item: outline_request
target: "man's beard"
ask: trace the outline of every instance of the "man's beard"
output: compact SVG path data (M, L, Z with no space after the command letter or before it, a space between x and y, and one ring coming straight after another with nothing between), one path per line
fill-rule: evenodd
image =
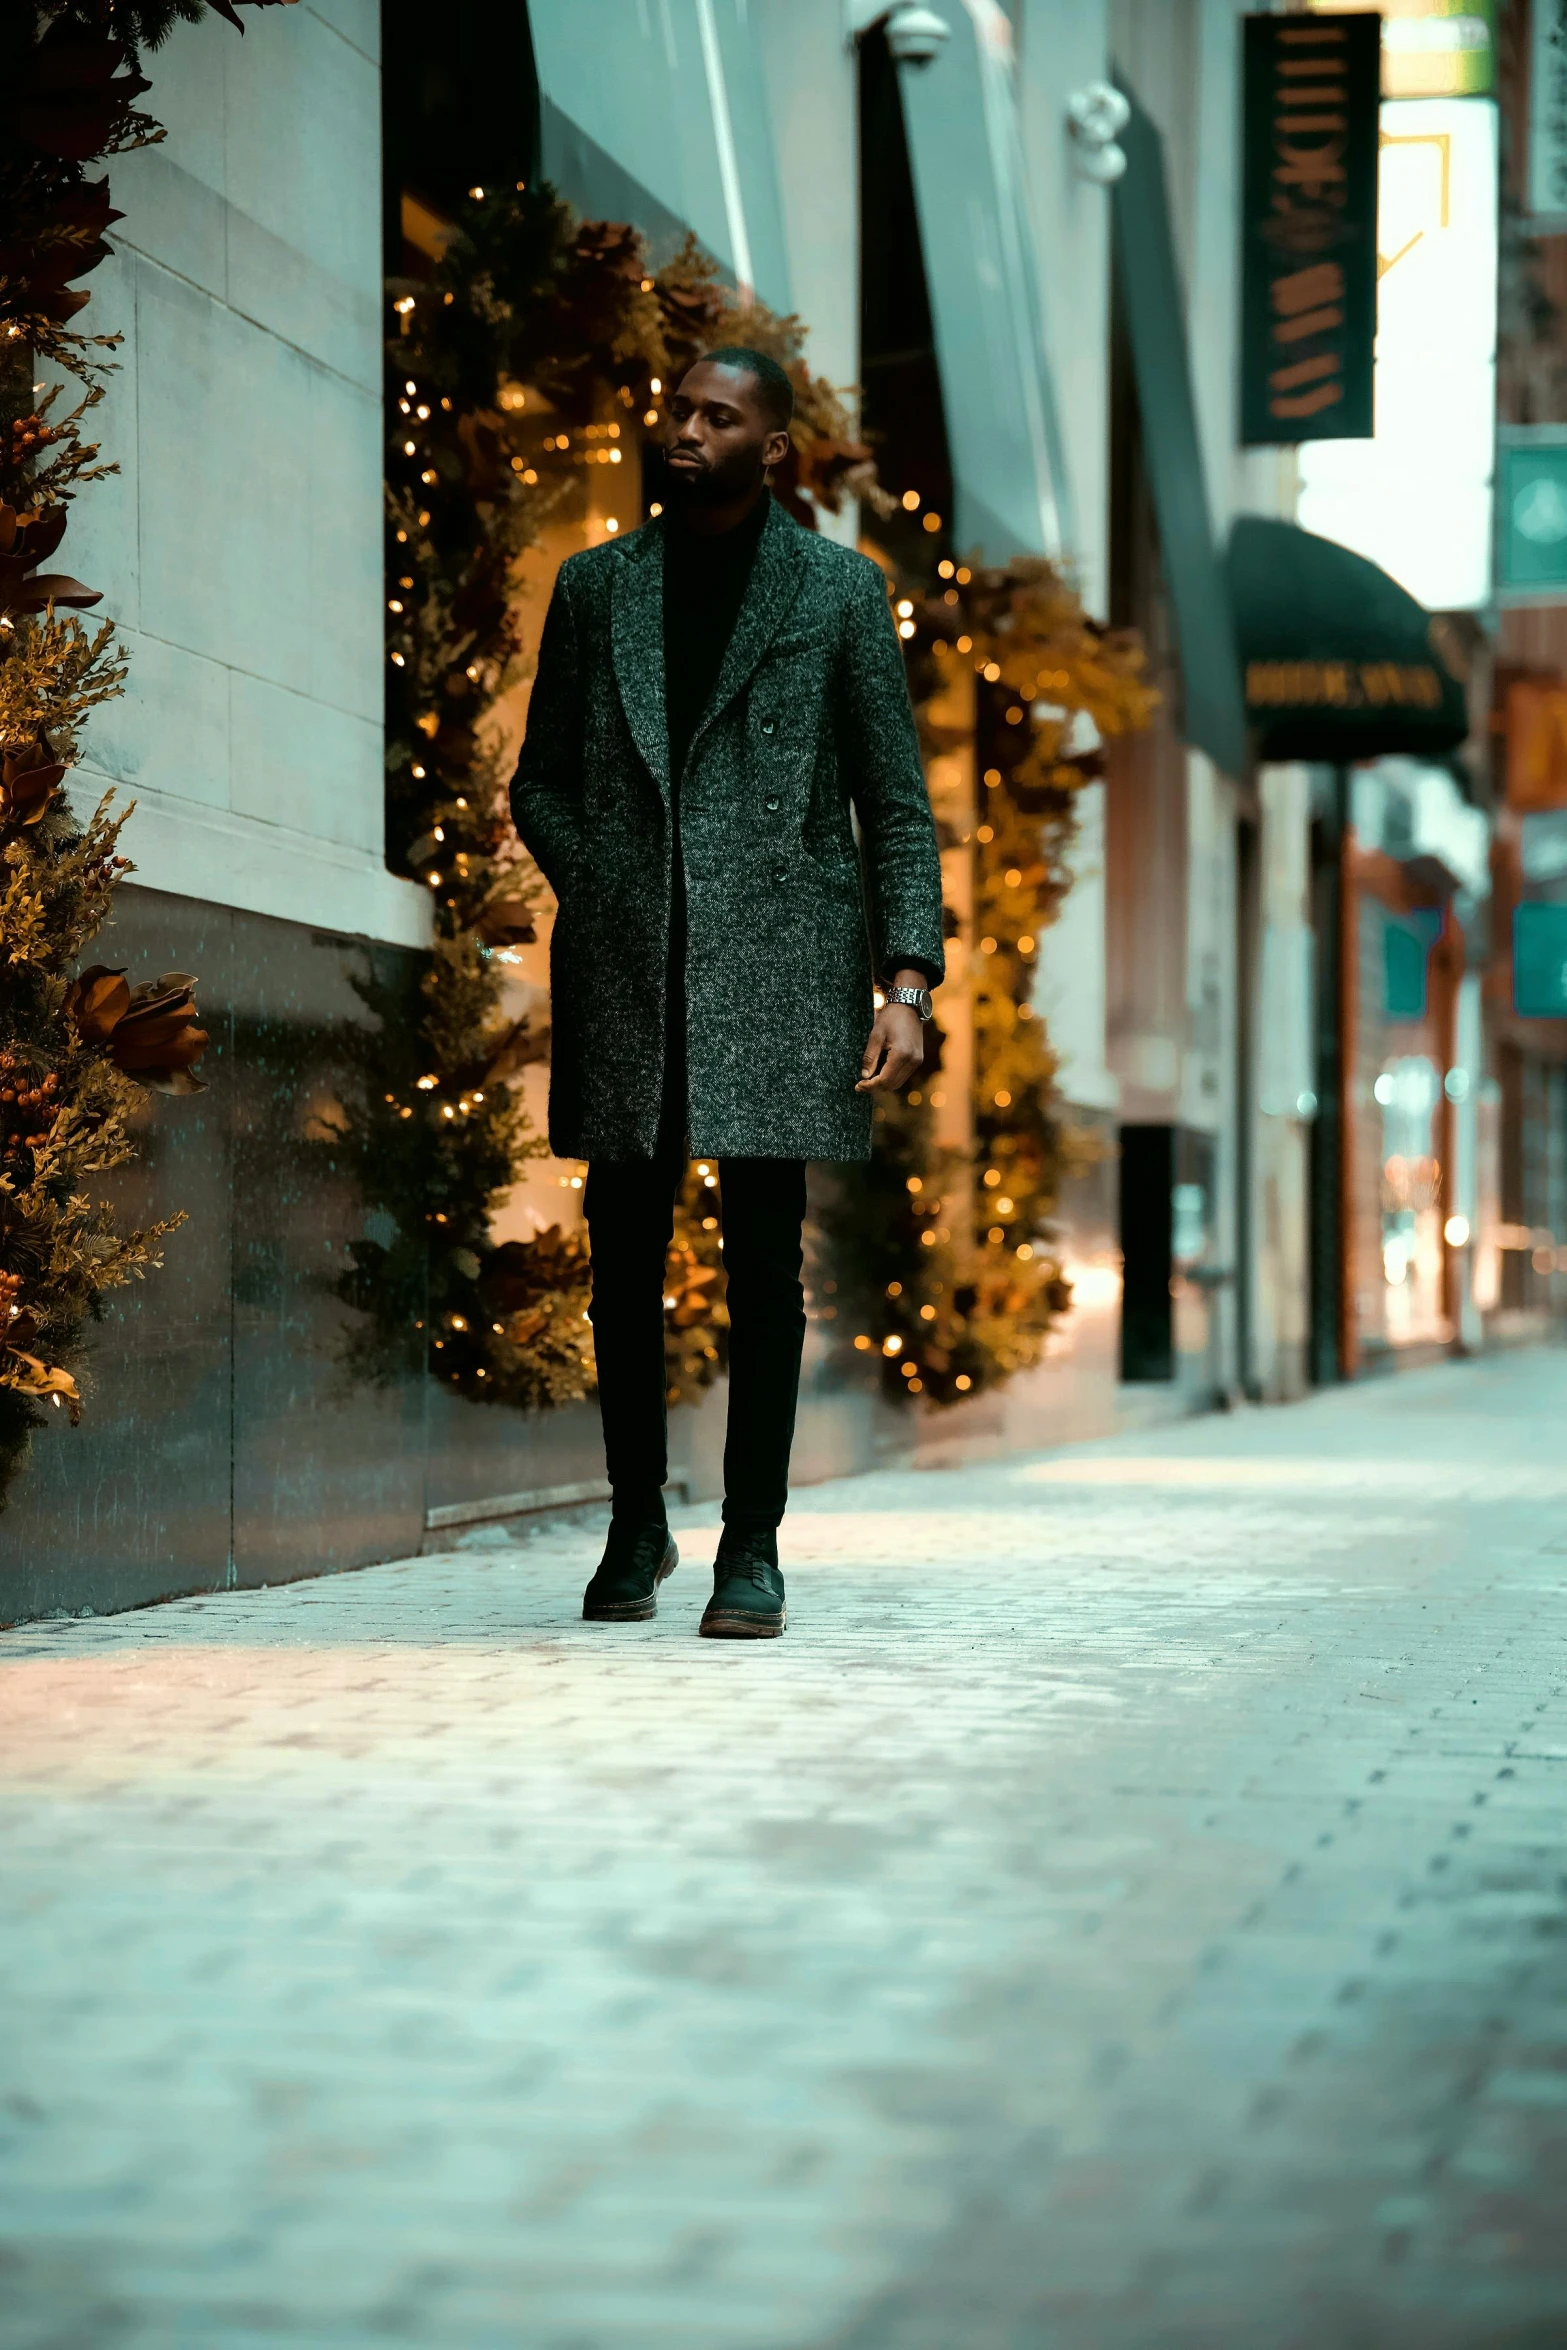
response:
M666 461L662 467L668 502L675 505L702 508L739 502L762 487L766 472L753 460L738 460L716 467L674 467Z

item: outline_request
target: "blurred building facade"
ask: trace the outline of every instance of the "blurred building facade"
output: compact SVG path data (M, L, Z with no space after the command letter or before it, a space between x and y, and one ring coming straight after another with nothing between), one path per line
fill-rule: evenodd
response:
M893 486L915 485L951 515L954 544L992 559L1039 552L1071 566L1094 613L1137 626L1163 702L1082 796L1073 888L1043 946L1037 1000L1073 1118L1104 1150L1062 1204L1076 1305L1047 1361L1000 1396L917 1420L816 1367L801 1411L803 1477L1100 1433L1224 1399L1290 1400L1315 1384L1522 1334L1541 1335L1567 1302L1567 153L1556 153L1562 0L1390 0L1382 18L1377 431L1370 439L1249 439L1241 216L1249 112L1245 12L1237 0L481 0L449 22L401 0L303 0L234 45L179 27L156 59L168 143L116 163L120 256L96 282L103 325L126 333L102 435L123 468L73 522L72 567L105 586L135 656L132 696L96 722L84 787L128 785L135 856L113 959L180 963L215 1014L216 1080L196 1114L148 1131L148 1210L176 1193L194 1212L166 1270L104 1333L99 1399L81 1431L49 1432L9 1519L30 1553L26 1585L3 1613L280 1578L415 1548L506 1498L591 1489L600 1473L588 1408L526 1423L442 1398L412 1361L378 1391L346 1391L321 1276L364 1228L341 1185L297 1147L329 1090L356 970L418 952L426 910L415 885L387 873L382 810L381 278L471 178L542 171L583 214L635 221L658 253L693 231L733 280L809 325L812 366L863 393L864 420ZM1326 729L1280 707L1358 661L1437 674L1446 731L1382 712ZM723 1396L679 1417L675 1454L693 1492L713 1489ZM1405 411L1410 384L1440 387L1441 438L1420 441ZM1376 627L1419 634L1403 667Z

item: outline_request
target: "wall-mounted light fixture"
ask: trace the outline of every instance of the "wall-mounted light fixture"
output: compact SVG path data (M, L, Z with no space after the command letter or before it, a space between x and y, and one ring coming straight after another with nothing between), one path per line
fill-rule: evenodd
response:
M952 34L947 19L932 8L918 4L918 0L900 0L889 9L885 0L845 0L845 33L849 45L879 24L883 28L891 55L898 63L927 66Z

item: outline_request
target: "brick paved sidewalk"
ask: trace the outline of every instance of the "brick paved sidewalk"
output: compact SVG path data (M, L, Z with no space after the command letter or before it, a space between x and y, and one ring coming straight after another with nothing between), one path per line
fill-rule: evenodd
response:
M787 1528L792 1631L760 1648L697 1642L713 1516L687 1512L684 1565L651 1628L585 1628L576 1615L593 1529L0 1638L0 2344L7 2350L238 2350L268 2343L558 2350L1555 2350L1567 2341L1567 1440L1567 1355L1531 1353L1025 1463L846 1482L802 1494Z

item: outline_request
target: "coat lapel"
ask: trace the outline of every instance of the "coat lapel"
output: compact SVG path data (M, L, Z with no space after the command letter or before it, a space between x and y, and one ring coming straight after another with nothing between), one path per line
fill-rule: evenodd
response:
M751 575L713 692L693 734L687 762L688 770L707 729L749 680L794 601L803 575L808 551L808 534L774 501L755 554Z
M670 803L670 770L663 639L663 597L664 539L662 526L655 523L642 530L617 561L612 588L611 657L624 709L634 741L656 783L667 809Z

